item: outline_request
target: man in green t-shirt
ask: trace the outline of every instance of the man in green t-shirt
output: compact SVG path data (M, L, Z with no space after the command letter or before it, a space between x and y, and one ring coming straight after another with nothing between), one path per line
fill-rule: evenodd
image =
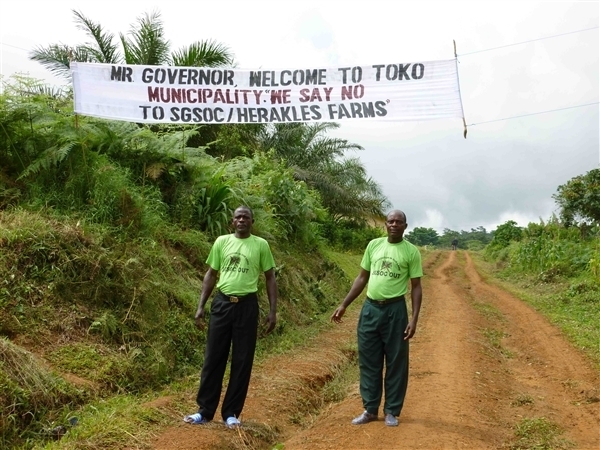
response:
M332 322L340 323L347 307L359 296L368 284L367 297L360 314L358 325L358 349L360 376L360 391L365 411L351 422L357 426L376 420L382 397L382 385L385 385L384 419L387 426L397 426L407 389L409 360L409 340L415 333L422 300L421 278L423 274L420 253L416 246L402 239L407 225L406 216L402 211L394 210L387 215L385 224L388 236L371 240L364 253L360 272L340 306L335 311L331 317ZM411 284L412 317L409 321L407 308L404 296L407 292L409 279ZM385 361L385 378L382 376Z
M246 206L240 206L235 210L232 223L235 233L217 237L206 261L209 267L205 275L195 318L196 325L202 330L205 325L205 305L215 286L217 293L211 305L204 364L202 368L200 386L197 396L198 412L185 417L183 421L193 424L209 423L214 417L220 398L225 370L231 347L231 364L229 384L221 408L222 419L229 428L235 428L241 425L239 418L247 395L256 344L259 312L257 290L259 275L264 272L270 309L266 319L269 334L276 326L277 289L274 270L275 264L269 245L265 239L252 235L251 230L254 221L252 210Z

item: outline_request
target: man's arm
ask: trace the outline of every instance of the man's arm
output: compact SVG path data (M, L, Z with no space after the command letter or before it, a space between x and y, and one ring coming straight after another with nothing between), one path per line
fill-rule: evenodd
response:
M276 322L277 293L277 288L276 281L275 272L273 268L272 268L265 272L266 282L266 286L267 294L270 306L269 314L267 316L266 320L268 324L267 334L271 332L275 328Z
M421 306L422 299L422 295L421 278L411 278L411 292L412 312L412 316L406 328L404 333L405 335L404 340L407 340L413 337L416 331L417 324Z
M365 270L366 269L361 268L360 272L354 281L348 293L345 298L341 304L335 311L332 316L330 320L336 323L340 323L343 316L345 312L347 307L359 296L364 289L367 284L370 277L370 272Z
M195 316L195 323L198 328L203 329L204 327L205 306L213 290L217 280L218 271L209 266L209 268L206 273L204 277L201 292L200 298L197 310Z

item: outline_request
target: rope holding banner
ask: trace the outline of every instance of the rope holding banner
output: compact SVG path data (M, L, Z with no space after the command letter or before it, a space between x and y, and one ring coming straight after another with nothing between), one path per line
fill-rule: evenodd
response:
M466 140L467 137L467 126L466 121L464 115L464 110L463 112L463 116L462 116L464 128L463 135ZM457 55L456 41L454 40L453 39L453 43L454 51L455 61L458 62ZM461 100L461 109L462 107L462 98ZM459 92L460 90L460 82L459 84ZM458 67L457 70L458 72Z

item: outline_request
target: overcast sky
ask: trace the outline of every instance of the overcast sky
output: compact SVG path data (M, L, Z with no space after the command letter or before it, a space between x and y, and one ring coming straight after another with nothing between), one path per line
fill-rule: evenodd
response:
M460 83L465 117L470 130L464 140L462 119L415 122L346 122L334 134L366 148L356 153L379 184L394 207L406 211L410 229L418 226L465 231L482 225L490 231L511 218L521 225L548 219L556 208L552 197L557 187L575 176L600 167L599 81L599 2L459 1L284 1L178 1L0 0L0 71L5 77L20 71L59 85L65 81L52 77L41 65L28 60L29 51L35 46L56 43L76 45L85 41L84 33L75 27L71 10L76 9L114 33L125 32L145 12L160 11L173 50L198 40L214 39L230 47L240 69L348 66L453 59L453 39L457 45ZM529 114L565 108L570 109L534 115Z

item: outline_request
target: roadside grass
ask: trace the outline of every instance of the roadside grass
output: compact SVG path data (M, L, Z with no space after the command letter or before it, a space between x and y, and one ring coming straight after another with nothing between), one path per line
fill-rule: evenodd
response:
M492 321L501 322L506 322L507 319L504 316L496 307L488 303L480 302L475 300L472 304L475 309L483 316L487 319Z
M265 424L251 423L245 422L243 427L237 428L232 435L227 445L230 450L260 450L265 448L265 443L275 442L279 434L275 429Z
M353 280L347 272L358 271L361 255L341 253L325 248L320 248L319 266L313 273L320 273L319 277L311 279L306 279L306 274L291 269L291 263L296 256L281 255L278 259L281 263L279 269L278 278L285 273L287 286L280 290L278 308L278 326L270 335L264 335L264 328L259 329L259 333L263 332L258 341L256 352L257 358L276 353L285 353L306 342L331 326L330 318L336 308L343 299ZM319 308L312 307L312 314L306 314L306 298L317 298L319 302ZM303 264L311 264L310 259L304 257ZM294 323L289 318L295 319Z
M530 395L525 393L521 393L516 396L516 397L511 403L512 406L520 407L521 406L530 405L534 404L534 398Z
M140 397L125 395L118 395L105 400L100 400L89 404L80 409L70 412L70 416L77 417L77 425L71 427L63 420L62 425L66 427L66 433L60 440L45 442L35 442L33 447L23 446L23 448L32 448L36 450L84 450L120 448L147 448L147 442L152 438L159 427L167 425L171 419L169 415L156 408L144 406Z
M515 427L515 437L513 441L509 446L510 450L566 450L574 447L574 443L566 439L560 437L563 432L559 426L544 417L537 418L523 418Z
M349 347L343 351L349 356L349 363L343 367L339 368L337 375L323 387L323 399L325 403L339 403L347 397L349 388L356 383L359 378L359 371L357 362L358 358L358 350L357 345L353 345L351 348Z
M288 417L290 422L303 428L307 428L317 420L320 414L329 404L334 403L331 399L336 398L342 399L346 396L349 383L354 381L345 376L342 382L342 375L351 365L356 365L356 361L349 361L341 366L334 368L325 378L305 380L295 387L293 398L289 398L289 408Z
M502 339L508 336L505 332L492 328L484 328L482 332L488 344L488 348L495 352L499 353L506 358L511 358L515 355L511 351L502 346Z
M51 422L69 414L69 410L81 404L88 399L88 395L82 390L78 389L62 379L59 375L45 367L30 353L15 345L5 338L0 338L0 404L2 411L0 418L0 447L9 448L18 437L19 430L31 424L31 435L50 438ZM46 416L50 426L46 427L41 423L34 423L37 416Z
M325 257L326 257L340 268L346 276L349 283L353 281L360 271L360 262L362 258L362 254L338 252L327 248L322 248L321 251ZM339 295L341 296L345 295L345 291Z
M550 282L542 280L537 276L503 270L497 267L495 263L486 262L479 253L470 253L486 282L497 285L523 300L545 316L554 324L559 327L570 342L590 358L596 369L600 370L600 326L600 288L599 281L591 279L591 276L584 276L574 279L562 279L557 277Z

